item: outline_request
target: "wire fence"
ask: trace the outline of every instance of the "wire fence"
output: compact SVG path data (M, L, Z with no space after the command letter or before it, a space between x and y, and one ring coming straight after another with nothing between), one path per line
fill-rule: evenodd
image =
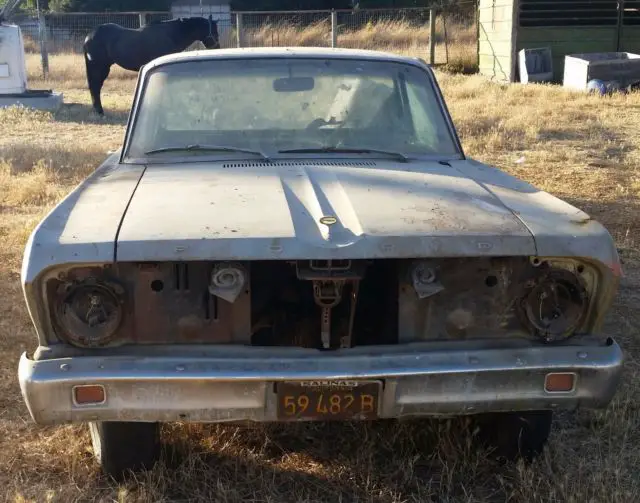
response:
M418 56L435 65L444 64L459 66L463 69L477 67L477 15L476 0L448 0L446 8L441 5L427 8L335 10L268 12L211 12L206 6L195 15L213 16L217 21L221 47L318 46L382 50ZM81 53L85 37L101 23L116 23L127 28L138 28L146 24L173 19L173 12L102 12L98 13L58 13L14 15L12 21L20 25L27 52L42 54L43 66L48 66L49 55Z

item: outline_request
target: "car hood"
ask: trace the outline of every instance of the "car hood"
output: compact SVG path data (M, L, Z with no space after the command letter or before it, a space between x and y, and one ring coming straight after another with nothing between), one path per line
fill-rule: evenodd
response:
M537 250L531 233L518 217L484 186L456 167L435 162L396 163L367 160L363 161L286 162L260 163L235 162L217 163L200 162L172 165L155 165L147 167L128 206L117 237L116 256L118 261L204 260L219 259L238 260L324 258L367 258L437 256L533 255Z

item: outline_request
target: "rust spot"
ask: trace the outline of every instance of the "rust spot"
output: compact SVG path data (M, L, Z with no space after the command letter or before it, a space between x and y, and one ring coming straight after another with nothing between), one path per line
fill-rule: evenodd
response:
M461 308L457 308L448 315L446 320L447 330L452 337L465 337L467 329L473 325L473 315L469 310Z
M583 226L588 224L590 222L595 220L591 217L587 217L587 218L575 220L572 220L571 222L577 225Z
M177 325L178 330L181 338L187 339L191 339L198 338L203 327L202 321L199 317L193 314L182 317L178 320Z

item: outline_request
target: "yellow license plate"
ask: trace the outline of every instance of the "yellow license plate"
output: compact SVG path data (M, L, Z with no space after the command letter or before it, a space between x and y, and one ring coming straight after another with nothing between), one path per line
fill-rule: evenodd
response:
M278 401L277 414L279 420L348 420L352 419L365 420L378 418L379 401L381 381L296 381L294 382L282 382L277 384L277 393Z

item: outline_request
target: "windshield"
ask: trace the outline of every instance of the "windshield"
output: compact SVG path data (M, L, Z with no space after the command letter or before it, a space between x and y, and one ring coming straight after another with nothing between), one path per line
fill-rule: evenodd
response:
M169 156L201 155L243 155L242 149L270 155L290 151L346 152L350 149L385 151L398 155L415 155L455 156L459 151L427 73L414 65L393 62L346 59L295 58L244 59L188 61L166 65L150 72L125 154L127 158L163 158ZM227 150L193 147L226 146Z

